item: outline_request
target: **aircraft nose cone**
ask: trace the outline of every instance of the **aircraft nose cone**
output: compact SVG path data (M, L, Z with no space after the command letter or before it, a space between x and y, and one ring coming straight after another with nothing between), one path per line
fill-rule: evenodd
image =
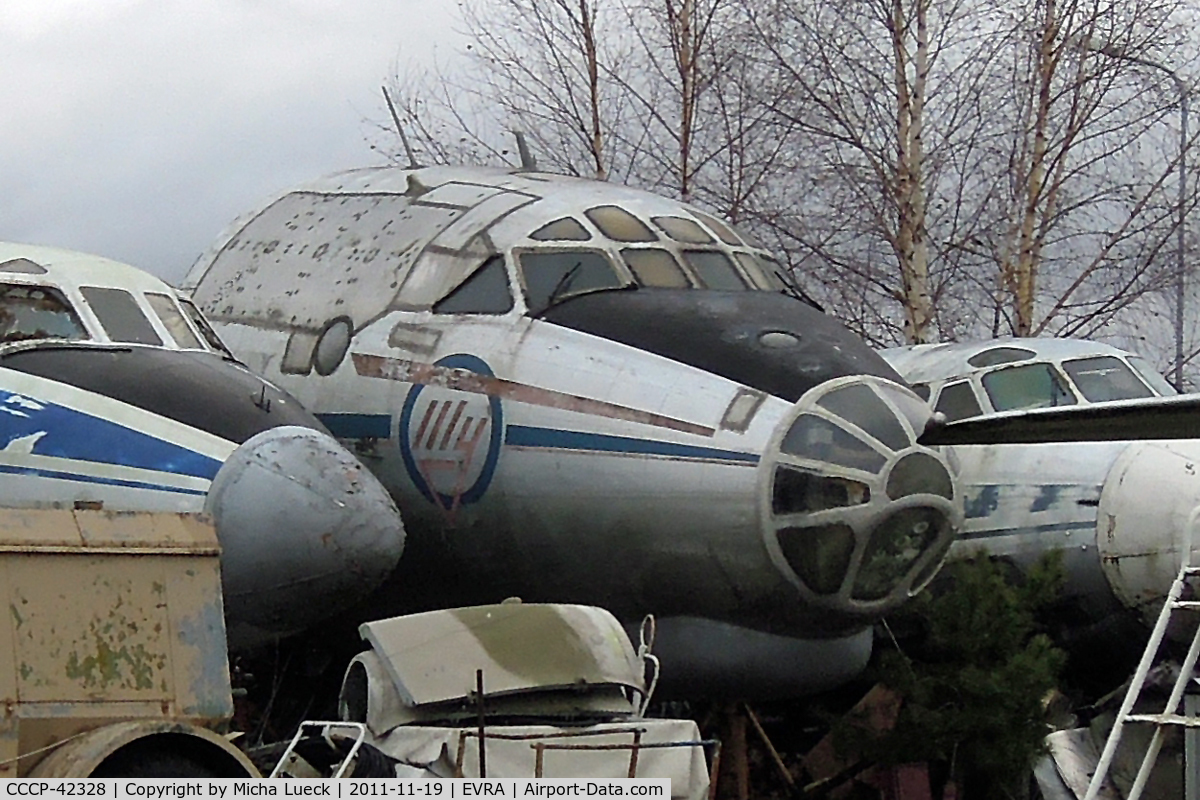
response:
M961 503L950 463L940 451L916 444L931 414L927 405L908 389L885 379L868 376L832 380L806 393L780 427L767 459L770 472L767 485L766 542L776 564L797 586L809 602L856 617L878 615L903 602L930 580L943 560L962 521Z
M1114 594L1122 604L1138 612L1148 626L1152 626L1181 567L1184 550L1190 550L1190 564L1200 566L1200 523L1192 524L1193 515L1200 505L1200 442L1184 440L1168 442L1138 442L1126 447L1110 468L1101 492L1097 521L1097 543L1103 572ZM1189 632L1169 630L1173 638L1184 637L1190 640L1194 627L1194 618ZM1172 619L1172 626L1182 619L1181 615Z
M221 545L224 597L231 638L242 636L240 625L274 634L292 633L346 608L378 586L393 571L403 550L405 536L398 510L382 485L347 451L328 435L308 428L288 426L266 430L248 439L227 459L212 482L205 509L213 518Z

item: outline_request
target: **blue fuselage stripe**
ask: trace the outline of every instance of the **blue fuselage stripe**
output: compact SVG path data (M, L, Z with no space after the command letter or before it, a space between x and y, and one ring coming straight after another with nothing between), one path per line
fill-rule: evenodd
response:
M203 496L208 492L201 490L137 481L42 469L9 465L0 465L0 473L17 474L64 480L160 491L199 496Z
M33 455L144 469L212 480L222 465L221 461L181 445L142 432L109 419L80 411L40 398L30 398L0 389L0 449L4 449L17 439L36 437L29 451Z
M360 439L365 438L388 439L391 435L391 417L386 414L334 413L322 413L315 415L326 427L334 437L344 439Z
M639 438L519 425L510 425L505 428L505 444L512 446L609 452L613 453L655 455L667 457L715 460L754 464L759 463L759 456L755 454ZM391 436L391 417L385 414L324 413L315 415L335 437L343 439L375 438L386 439Z
M592 451L725 461L740 463L758 464L760 458L757 454L680 444L663 441L585 432L514 425L508 425L505 431L505 444L513 446Z

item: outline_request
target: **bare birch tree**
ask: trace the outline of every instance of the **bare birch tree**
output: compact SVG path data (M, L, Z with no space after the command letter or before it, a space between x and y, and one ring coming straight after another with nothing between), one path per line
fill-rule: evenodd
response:
M1119 3L1090 0L1034 0L1015 14L1009 29L1022 81L1013 84L1012 104L1019 113L1009 148L1006 226L1000 233L996 255L1012 334L1036 335L1056 327L1074 332L1094 326L1082 318L1103 319L1142 291L1155 288L1165 279L1164 270L1153 270L1154 260L1130 258L1131 245L1155 256L1171 228L1163 226L1166 197L1163 185L1178 161L1163 159L1139 178L1129 174L1121 159L1167 112L1160 97L1130 90L1131 59L1112 59L1097 51L1097 43L1121 47L1132 59L1145 58L1170 37L1171 13L1176 3L1153 0L1125 0ZM1100 302L1088 285L1115 266L1114 256L1124 261L1125 278L1108 282ZM1048 258L1061 269L1053 286L1038 280ZM1040 297L1047 307L1039 319L1035 308ZM1087 240L1086 249L1068 244L1068 236L1077 244ZM1092 314L1079 313L1090 302Z
M772 55L794 90L781 113L812 137L817 151L832 153L828 182L860 182L857 187L826 188L827 197L858 195L864 226L849 241L812 228L812 219L794 226L802 248L820 240L833 273L883 292L904 314L903 340L1009 333L1022 335L1095 329L1141 294L1164 284L1161 259L1155 258L1171 228L1165 224L1171 159L1132 165L1127 156L1168 111L1160 95L1129 92L1131 59L1103 61L1085 45L1100 35L1134 55L1173 46L1176 0L1033 0L1003 9L983 3L916 0L879 0L854 5L782 2L756 15ZM880 257L865 241L875 235L895 254L895 278L875 272Z
M507 156L505 138L509 129L525 129L542 159L553 168L567 173L613 179L714 206L715 211L737 217L759 176L771 168L782 147L768 124L768 103L744 54L753 45L739 4L733 0L472 0L463 5L464 22L473 35L467 72L441 71L393 83L393 92L424 150L440 161L448 155L444 142L449 128L462 128L451 139L467 158Z
M891 0L891 17L888 27L891 37L896 105L896 166L895 189L896 219L895 242L902 285L902 301L906 316L906 340L915 343L928 343L932 334L930 327L934 313L929 281L929 254L927 237L923 139L925 120L925 104L931 58L928 26L930 0L913 0L907 7L904 0Z
M935 0L874 0L870 2L829 4L808 0L778 3L751 15L791 101L778 109L780 117L799 129L826 161L827 183L849 182L836 192L857 197L858 215L866 221L857 235L878 238L887 245L896 268L866 276L904 316L903 339L913 343L935 340L935 277L931 273L929 230L929 188L940 169L929 160L944 161L958 130L929 127L931 75L944 50L968 45L955 39L955 31L975 13L966 3ZM940 92L943 103L966 84L946 82ZM827 251L821 255L835 262L847 260ZM880 261L879 254L862 260Z
M540 158L552 169L603 180L609 178L609 130L626 122L610 76L614 65L625 59L616 10L597 6L595 0L505 0L498 2L461 2L462 22L471 33L466 70L443 68L391 80L393 96L397 97L405 123L413 127L419 149L433 162L466 161L511 161L511 134L518 129L526 134ZM396 153L384 138L377 147L385 152Z

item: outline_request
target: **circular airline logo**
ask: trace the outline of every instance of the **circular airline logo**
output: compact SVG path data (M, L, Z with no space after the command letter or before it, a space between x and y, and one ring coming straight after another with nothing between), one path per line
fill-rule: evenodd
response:
M499 456L503 426L500 398L486 394L487 382L455 380L455 371L469 372L486 379L494 377L493 371L481 358L466 354L455 354L436 361L433 379L412 387L403 405L399 422L399 447L408 474L423 496L451 515L458 507L476 502L484 495L492 479Z

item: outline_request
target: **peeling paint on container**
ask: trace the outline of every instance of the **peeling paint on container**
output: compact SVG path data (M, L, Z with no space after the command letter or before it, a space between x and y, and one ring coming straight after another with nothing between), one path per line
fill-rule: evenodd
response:
M0 598L8 604L6 646L0 649L0 694L6 702L6 727L0 724L0 778L17 776L5 763L20 756L20 774L27 774L43 755L34 752L99 726L128 719L163 720L205 726L225 723L232 713L217 543L211 523L201 515L165 513L119 513L100 510L54 511L0 509Z

